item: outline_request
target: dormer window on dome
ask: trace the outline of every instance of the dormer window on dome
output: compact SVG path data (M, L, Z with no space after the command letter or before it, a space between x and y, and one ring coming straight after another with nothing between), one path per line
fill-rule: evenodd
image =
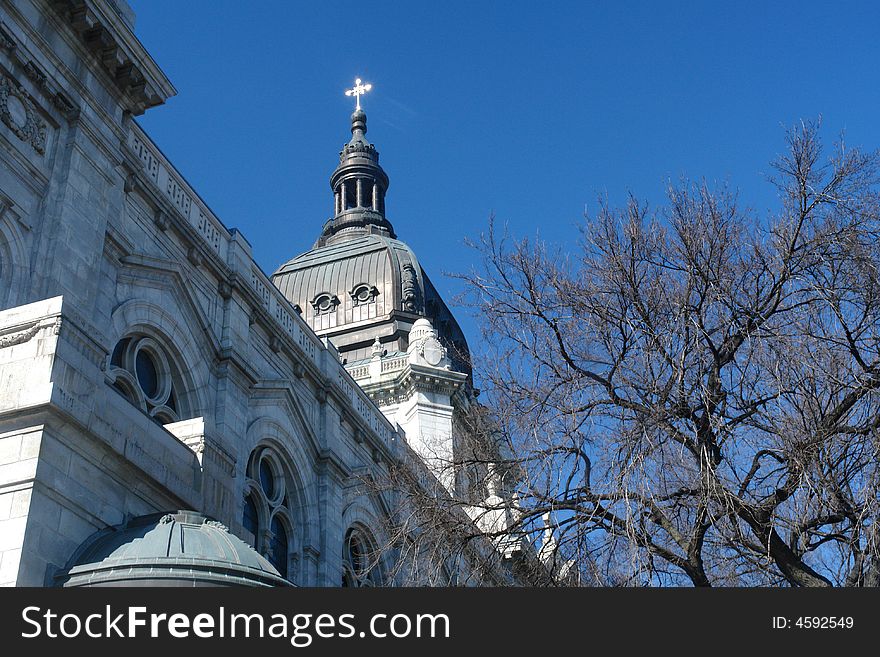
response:
M354 287L354 289L349 293L355 306L366 304L374 301L379 294L379 292L375 285L361 284Z
M333 312L340 303L339 298L333 294L324 292L315 296L311 302L311 304L316 315L325 314Z

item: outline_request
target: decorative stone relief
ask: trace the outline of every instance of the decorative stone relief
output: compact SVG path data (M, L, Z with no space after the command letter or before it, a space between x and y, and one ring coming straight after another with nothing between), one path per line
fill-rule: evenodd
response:
M24 330L1 336L0 337L0 349L10 347L27 342L37 334L42 327L38 324Z
M402 293L402 304L404 310L415 313L418 309L418 285L415 270L411 263L403 264L401 281Z
M18 138L32 146L36 152L42 155L45 151L47 124L40 119L36 109L25 90L16 82L8 77L1 77L0 82L0 118L13 132Z
M29 61L24 68L26 75L32 80L41 88L45 87L47 83L47 76L33 61Z

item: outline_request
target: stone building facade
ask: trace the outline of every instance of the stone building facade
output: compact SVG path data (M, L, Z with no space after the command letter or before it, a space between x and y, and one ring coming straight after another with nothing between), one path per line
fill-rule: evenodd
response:
M248 239L219 220L133 119L177 92L134 35L134 16L123 0L2 0L0 8L0 584L36 586L120 582L114 564L150 566L150 584L179 581L171 564L188 559L217 566L206 570L205 581L266 584L279 581L316 586L388 584L393 550L368 561L364 555L385 544L381 529L394 501L363 483L380 477L403 452L413 450L452 493L461 483L441 473L440 464L454 457L457 410L473 401L463 335L411 250L397 239L384 211L388 181L366 136L366 116L352 115L352 137L331 180L336 210L313 250L287 263L271 279L256 265ZM201 538L187 542L205 553L161 553L169 535ZM499 570L492 583L513 583L511 573Z

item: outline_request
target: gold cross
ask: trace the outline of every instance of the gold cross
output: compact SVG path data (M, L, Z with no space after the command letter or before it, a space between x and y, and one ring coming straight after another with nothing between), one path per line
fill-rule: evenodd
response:
M355 85L352 89L348 89L344 92L346 96L356 96L356 110L360 110L360 96L372 89L371 83L363 84L361 79L357 78L355 81Z

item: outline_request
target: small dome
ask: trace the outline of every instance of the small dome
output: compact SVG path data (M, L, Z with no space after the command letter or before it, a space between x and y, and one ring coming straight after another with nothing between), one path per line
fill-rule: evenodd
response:
M122 525L99 531L86 540L74 556L63 581L64 587L101 586L286 586L290 585L266 559L237 537L229 533L225 526L195 511L179 511L175 513L159 513L135 518Z
M435 334L432 324L427 318L422 317L414 322L410 331L409 340L411 345L418 340L431 336Z

